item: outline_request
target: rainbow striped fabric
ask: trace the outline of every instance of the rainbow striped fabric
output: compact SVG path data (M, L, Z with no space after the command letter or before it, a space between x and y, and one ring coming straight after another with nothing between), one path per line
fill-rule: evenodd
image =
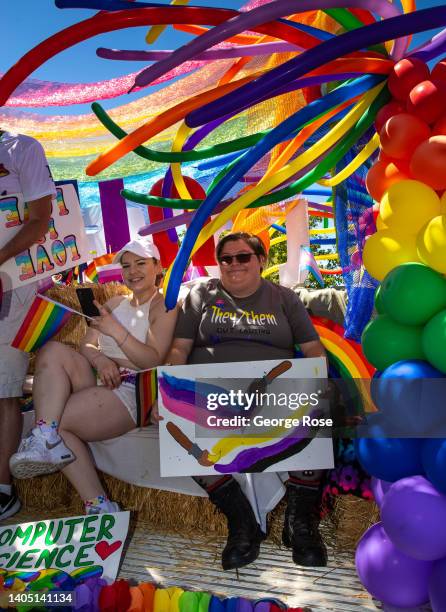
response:
M90 281L93 283L97 283L98 281L98 275L96 267L95 261L91 261L87 266L85 270L85 275L88 279Z
M73 313L71 310L38 294L32 304L21 326L11 344L11 346L25 352L31 352L38 349L55 335L67 322Z
M324 287L325 285L323 278L310 247L308 246L301 245L300 250L300 254L299 267L300 271L306 271L311 272L315 279L321 287Z
M154 369L139 372L136 376L136 393L137 415L137 427L142 427L149 424L150 412L153 404L157 398L158 393L157 378L157 371L155 367Z

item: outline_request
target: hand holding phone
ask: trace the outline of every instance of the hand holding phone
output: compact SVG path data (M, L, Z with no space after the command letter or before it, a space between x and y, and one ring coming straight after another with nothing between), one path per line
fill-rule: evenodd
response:
M82 313L89 317L96 317L100 316L100 312L94 303L95 298L92 288L76 288L76 292L81 308Z

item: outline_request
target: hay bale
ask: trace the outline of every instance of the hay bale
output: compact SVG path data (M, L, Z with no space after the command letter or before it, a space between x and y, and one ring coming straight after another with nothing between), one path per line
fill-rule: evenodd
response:
M192 533L211 538L225 536L227 532L225 517L215 509L214 505L206 498L135 486L103 473L101 477L109 496L120 504L122 508L136 512L138 520L142 520L158 531L188 536ZM379 511L375 503L349 496L341 496L337 498L333 514L322 522L321 530L324 540L329 547L336 552L353 551L362 535L368 528L379 520ZM62 473L32 479L15 481L25 511L36 514L36 518L44 518L49 512L53 516L58 507L63 515L68 512L73 515L83 514L83 506L79 497ZM286 503L283 499L270 514L268 522L269 532L268 539L280 546Z
M334 510L330 518L332 524L332 528L334 543L334 547L338 550L354 550L363 534L368 528L380 520L379 510L374 502L362 499L350 495L337 497Z

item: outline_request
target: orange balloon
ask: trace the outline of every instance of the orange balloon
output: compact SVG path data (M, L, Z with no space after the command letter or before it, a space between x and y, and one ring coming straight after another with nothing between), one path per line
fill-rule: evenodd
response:
M393 163L378 160L369 170L366 177L366 186L370 194L375 201L379 202L390 186L398 181L407 179L409 176L401 172L397 166Z
M414 178L425 183L436 190L441 190L446 189L446 135L436 135L428 139L418 146L413 155L410 164L411 171Z
M410 159L413 152L419 144L428 138L431 134L430 128L425 122L413 115L408 113L400 113L389 118L383 127L380 132L380 139L382 148L385 154L396 159Z

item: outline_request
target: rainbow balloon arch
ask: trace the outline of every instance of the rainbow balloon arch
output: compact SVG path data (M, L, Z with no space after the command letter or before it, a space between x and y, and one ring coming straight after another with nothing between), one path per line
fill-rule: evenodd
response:
M401 0L402 10L385 0L252 1L240 12L229 9L157 4L119 0L55 0L57 8L87 8L101 12L48 38L21 58L0 80L0 103L8 108L0 120L5 128L20 127L41 140L59 178L65 173L69 157L71 178L131 176L164 164L164 179L147 194L124 189L125 198L149 206L160 225L154 239L163 245L169 265L165 286L166 306L173 309L190 258L210 251L214 234L230 221L234 228L254 232L268 239L271 225L285 220L298 195L316 183L333 191L332 203L310 206L310 213L335 220L340 268L349 293L346 336L358 340L362 332L362 350L337 329L318 321L318 328L340 375L369 380L378 412L370 417L367 434L356 439L356 454L363 467L374 477L374 492L383 520L365 533L356 551L357 572L371 595L390 606L409 607L430 603L434 611L444 610L446 595L446 438L429 438L442 406L431 393L412 401L407 392L414 380L446 380L446 59L446 28L420 47L408 50L412 34L446 26L446 5L416 10L415 0ZM96 83L63 84L26 80L38 66L71 45L102 33L144 25L149 26L146 41L151 45L168 25L194 35L192 41L173 51L97 49L98 56L111 60L139 60L153 63L135 74ZM74 104L93 100L92 115L47 118L15 110L21 107ZM166 87L144 98L106 113L97 101L163 82ZM184 173L194 161L213 168L207 189ZM186 235L179 243L172 209L192 210ZM404 404L408 426L399 437L386 435L386 421L404 418L397 408ZM378 316L370 321L373 292Z

